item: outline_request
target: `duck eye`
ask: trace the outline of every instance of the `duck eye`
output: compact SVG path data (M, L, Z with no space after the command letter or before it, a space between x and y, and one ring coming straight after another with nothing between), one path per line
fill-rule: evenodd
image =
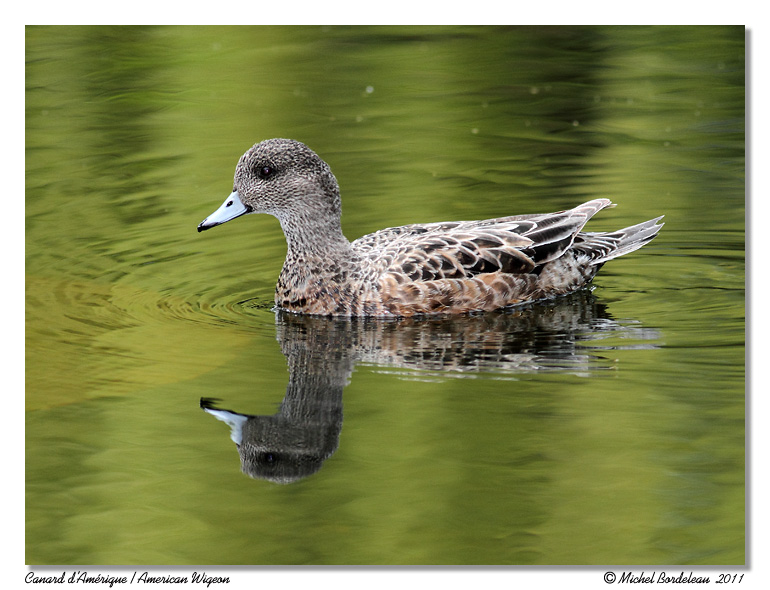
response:
M274 171L272 167L268 166L264 166L258 169L258 176L263 179L265 179L269 177L273 174Z

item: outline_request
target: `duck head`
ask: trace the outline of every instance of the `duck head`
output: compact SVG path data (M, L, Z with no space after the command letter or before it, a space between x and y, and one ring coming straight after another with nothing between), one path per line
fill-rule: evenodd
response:
M339 219L341 208L338 184L328 165L314 152L303 143L288 139L269 139L255 145L240 158L235 171L233 191L219 208L198 225L198 232L206 230L246 214L255 213L267 213L276 217L283 223L307 219L322 218Z

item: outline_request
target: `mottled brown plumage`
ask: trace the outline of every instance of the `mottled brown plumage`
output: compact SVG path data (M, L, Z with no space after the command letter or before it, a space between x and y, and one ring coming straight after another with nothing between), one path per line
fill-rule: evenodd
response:
M257 144L242 156L236 168L233 192L220 208L197 227L200 232L247 213L269 213L279 219L287 240L287 256L276 287L275 302L278 308L295 313L352 316L409 316L427 314L487 311L573 292L590 281L604 262L639 248L658 234L660 217L612 233L582 233L583 225L598 211L613 204L607 199L596 199L566 211L536 215L512 216L486 220L417 224L385 229L349 242L342 233L340 224L341 206L338 184L328 165L303 143L286 139L272 139Z

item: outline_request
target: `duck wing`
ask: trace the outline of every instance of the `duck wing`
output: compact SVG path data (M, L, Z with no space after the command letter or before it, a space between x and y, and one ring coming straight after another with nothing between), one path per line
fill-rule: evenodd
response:
M430 281L442 279L466 279L481 274L497 272L509 274L531 273L539 266L559 257L571 246L577 234L593 214L612 203L606 199L596 199L570 210L538 215L514 216L476 221L445 222L426 224L417 224L385 229L355 240L352 245L357 252L369 259L380 272L399 275L410 281Z

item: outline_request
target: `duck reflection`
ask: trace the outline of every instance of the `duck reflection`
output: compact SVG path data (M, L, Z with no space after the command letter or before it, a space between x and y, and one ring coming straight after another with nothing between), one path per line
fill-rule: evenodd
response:
M201 398L201 408L231 426L231 438L236 444L241 460L242 471L252 477L280 483L290 483L319 471L323 463L337 449L342 423L342 392L354 367L352 338L353 324L321 318L295 317L277 312L278 339L288 362L290 374L285 396L276 415L247 415L215 407L217 399Z
M634 347L652 348L658 332L611 319L604 305L597 302L590 292L585 291L558 300L500 312L466 316L395 320L357 318L341 319L276 313L277 338L288 363L290 376L284 399L275 415L249 415L218 407L218 399L202 398L199 404L203 410L229 425L240 456L242 471L252 477L283 484L295 482L317 472L337 448L343 420L342 394L356 363L411 370L418 374L425 371L461 376L469 372L490 372L512 375L535 371L555 371L582 374L611 367L612 363L600 351ZM602 345L602 341L611 338L614 343Z

